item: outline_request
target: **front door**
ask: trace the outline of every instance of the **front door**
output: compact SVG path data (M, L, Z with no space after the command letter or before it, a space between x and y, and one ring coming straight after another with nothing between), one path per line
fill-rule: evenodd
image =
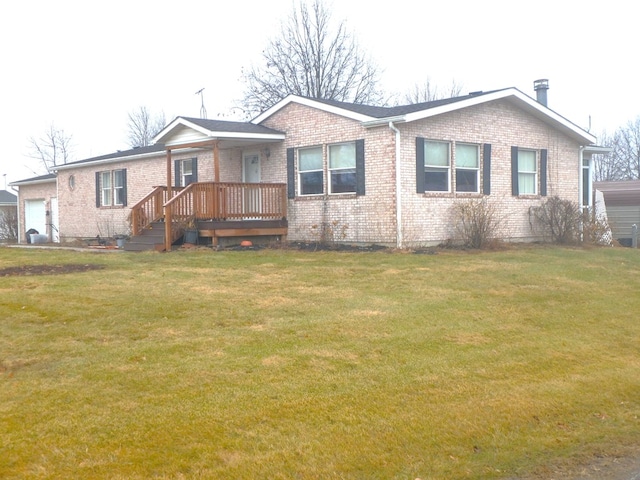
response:
M247 219L251 219L260 218L261 208L261 194L259 185L247 185L244 190L243 203L243 213ZM259 153L252 152L243 154L243 183L259 184L261 180L261 170L260 157Z

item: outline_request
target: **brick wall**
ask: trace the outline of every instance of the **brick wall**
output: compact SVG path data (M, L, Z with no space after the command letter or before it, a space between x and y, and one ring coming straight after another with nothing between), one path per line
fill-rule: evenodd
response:
M496 205L501 221L501 237L508 240L530 240L536 238L530 224L530 208L545 200L539 196L513 197L511 191L511 146L537 150L548 149L548 193L578 202L580 166L578 145L554 129L503 100L480 105L407 124L400 123L396 125L401 130L402 230L405 245L432 245L454 238L456 234L451 208L455 203L471 198L482 198L482 194L438 193L416 194L416 154L415 137L420 136L428 139L492 145L491 195L487 199ZM291 103L262 124L286 133L286 141L277 151L279 181L286 181L286 148L323 145L325 167L325 193L327 189L327 144L365 138L366 195L327 195L299 197L289 201L289 240L316 241L323 235L329 240L359 243L396 244L395 163L395 134L386 126L365 129L359 122L298 104Z

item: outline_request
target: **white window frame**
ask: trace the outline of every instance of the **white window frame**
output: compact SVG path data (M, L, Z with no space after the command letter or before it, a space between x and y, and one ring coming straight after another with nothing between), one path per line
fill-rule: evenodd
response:
M118 201L119 196L118 193L125 190L124 177L121 185L116 185L116 172L122 172L126 169L115 169L117 170L101 171L100 174L100 189L101 193L100 198L100 207L124 206L124 201Z
M193 176L193 162L196 160L193 158L186 159L182 159L180 162L180 187L187 187L186 178L188 176ZM185 165L189 163L190 169L188 174L184 173L186 172Z
M456 192L463 193L480 193L480 175L479 177L480 169L480 146L476 144L461 142L456 142L455 149L456 147L456 159L453 161L456 163L455 167L456 181ZM457 164L457 149L461 146L464 147L474 147L476 154L476 167L459 167ZM470 172L475 172L475 190L459 190L458 179L457 174L458 170Z
M538 195L538 182L539 156L537 150L527 149L518 149L518 195ZM521 169L520 162L520 153L529 153L534 155L534 170L525 170ZM533 192L525 192L523 188L523 182L521 182L521 177L533 177Z
M440 140L432 140L424 139L424 152L425 186L425 193L451 193L451 142ZM435 165L428 164L427 146L430 144L442 144L447 146L447 166ZM447 176L447 181L446 190L431 190L427 188L428 184L426 174L430 171L434 173L445 171Z
M322 146L315 146L311 147L297 148L297 160L298 182L298 196L305 196L324 195L324 181L325 177L324 172L324 150ZM321 161L320 168L302 170L300 165L303 151L320 150ZM321 192L303 193L303 175L320 172L322 179Z
M328 184L329 194L338 195L351 194L355 194L357 190L357 181L356 150L356 141L344 142L328 145L328 161L327 165L328 171ZM334 147L346 146L347 145L352 146L353 152L353 166L345 167L332 167L332 151ZM352 173L348 171L352 171L354 178L353 189L348 191L338 192L333 192L333 175L341 173Z

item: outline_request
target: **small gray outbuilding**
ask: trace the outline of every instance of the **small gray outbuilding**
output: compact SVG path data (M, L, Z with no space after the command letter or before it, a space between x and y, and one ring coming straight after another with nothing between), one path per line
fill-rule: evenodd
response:
M606 209L608 222L614 238L623 245L630 246L632 241L632 237L633 225L640 227L640 180L631 180L627 181L614 181L594 182L594 190L602 192Z

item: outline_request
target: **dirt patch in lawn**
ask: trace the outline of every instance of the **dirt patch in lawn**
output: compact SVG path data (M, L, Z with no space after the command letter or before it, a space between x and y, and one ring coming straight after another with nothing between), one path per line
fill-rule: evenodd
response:
M54 275L99 270L105 268L104 265L94 264L64 264L60 265L29 265L9 267L0 269L0 277L15 276L42 275Z

